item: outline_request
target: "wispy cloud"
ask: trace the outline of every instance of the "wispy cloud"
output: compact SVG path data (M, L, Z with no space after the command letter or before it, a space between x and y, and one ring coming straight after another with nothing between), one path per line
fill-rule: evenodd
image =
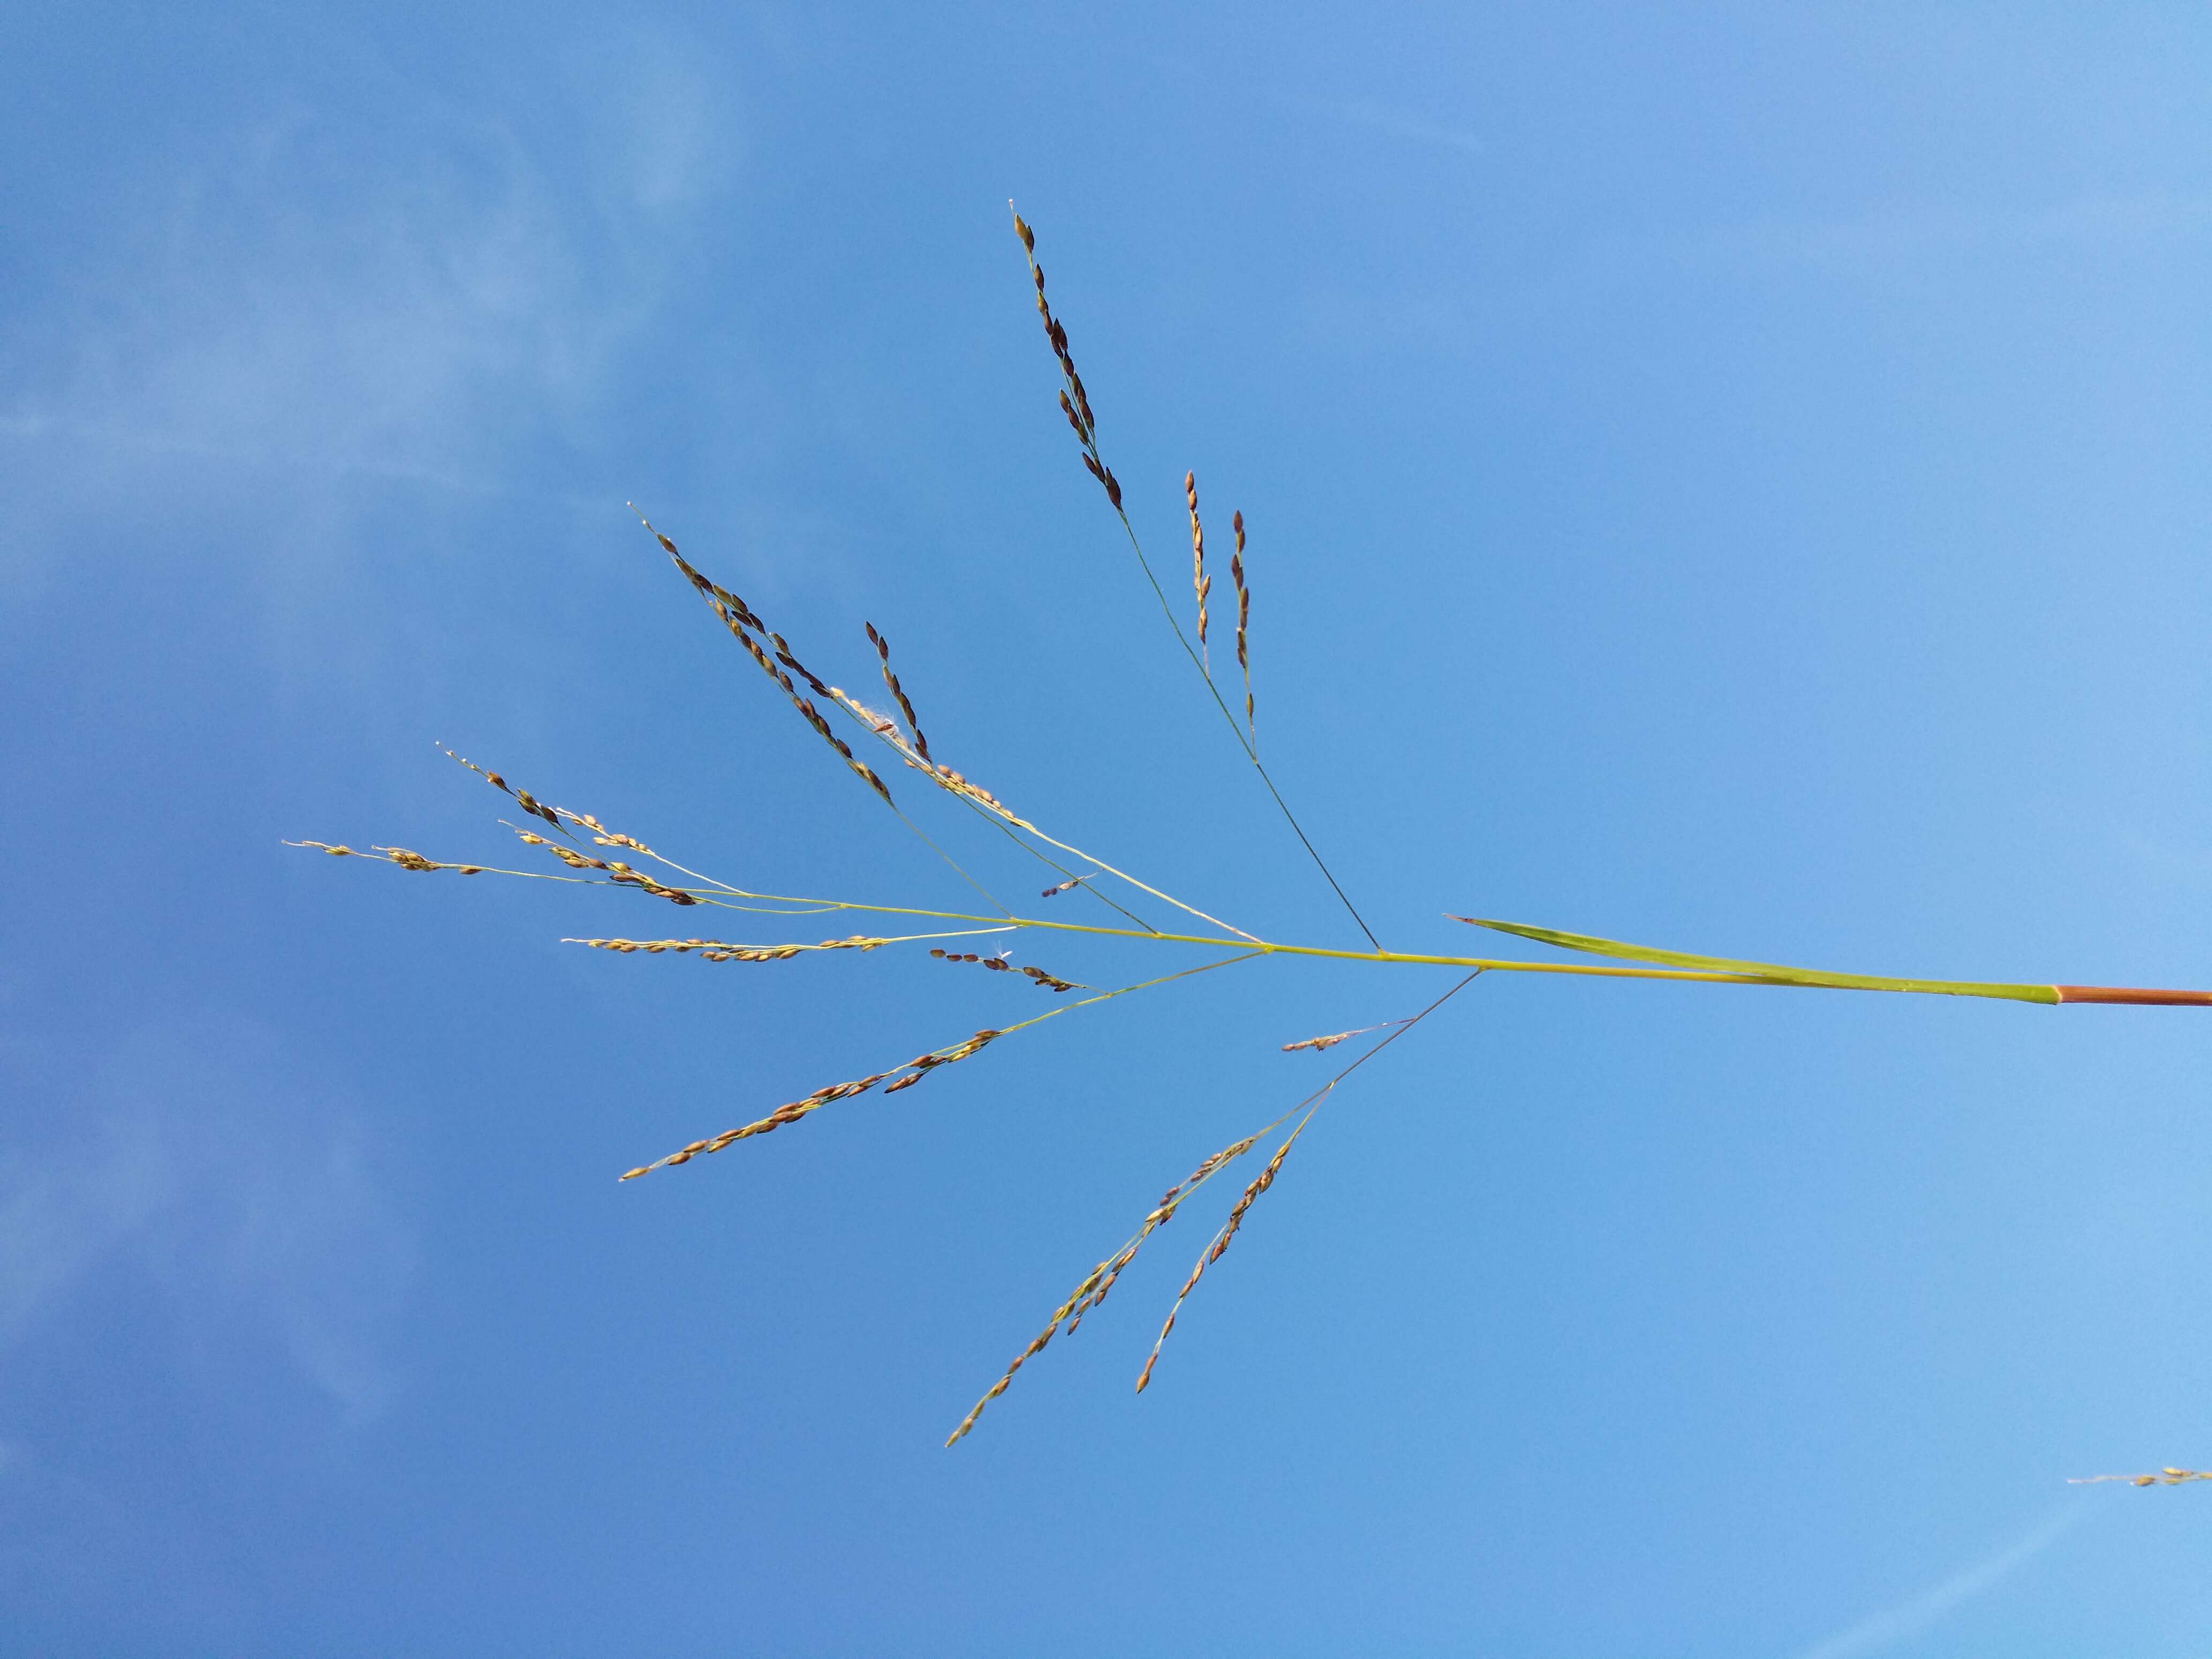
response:
M2080 1505L2070 1505L2054 1511L2012 1543L1931 1589L1886 1609L1802 1651L1797 1659L1850 1659L1881 1651L1925 1632L1965 1602L1988 1591L2013 1571L2051 1546L2087 1512Z
M1389 136L1413 142L1446 147L1470 155L1484 154L1486 147L1480 138L1465 131L1419 118L1401 109L1367 100L1358 100L1335 106L1333 112L1343 121Z
M94 230L0 321L0 448L41 478L64 469L84 487L58 491L83 502L173 488L197 465L256 469L253 487L325 492L335 477L392 477L493 494L533 447L573 452L625 346L649 325L670 288L671 255L736 166L737 136L702 64L665 42L641 40L619 77L577 67L571 155L535 151L501 122L431 100L393 111L373 138L305 107L241 125L121 198L87 209ZM7 559L35 558L28 537L15 535Z
M0 1148L0 1347L34 1347L64 1321L101 1320L118 1288L132 1284L169 1315L162 1328L132 1333L131 1352L170 1361L220 1389L240 1370L286 1372L322 1398L343 1421L364 1421L382 1408L392 1382L383 1346L416 1263L414 1233L380 1180L360 1121L334 1092L282 1058L271 1040L251 1028L216 1024L150 1028L122 1042L90 1080L86 1097L20 1115Z

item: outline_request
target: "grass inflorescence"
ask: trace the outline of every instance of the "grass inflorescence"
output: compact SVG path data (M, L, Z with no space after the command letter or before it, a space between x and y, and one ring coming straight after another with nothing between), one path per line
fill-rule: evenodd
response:
M883 629L864 623L871 663L896 714L881 711L816 673L752 606L704 573L641 513L640 521L747 657L858 781L975 891L987 908L954 909L755 890L703 873L587 814L554 805L449 750L448 756L512 800L537 827L507 824L530 858L559 866L522 869L435 859L406 848L296 842L334 856L374 858L411 872L494 875L624 889L656 902L795 921L842 916L884 927L819 939L746 943L720 938L590 937L563 941L614 954L687 957L714 963L773 963L821 954L920 958L1024 979L1052 996L1054 1005L1025 1018L988 1025L896 1065L831 1084L621 1174L623 1182L686 1164L869 1093L895 1094L1051 1018L1265 958L1321 958L1382 968L1455 969L1457 980L1415 1014L1281 1044L1282 1051L1323 1053L1360 1037L1384 1032L1326 1081L1260 1129L1212 1153L1162 1196L1121 1247L1095 1264L951 1434L948 1445L964 1438L1026 1364L1100 1307L1148 1241L1225 1172L1263 1146L1273 1148L1204 1245L1171 1304L1135 1383L1146 1390L1191 1295L1228 1250L1306 1130L1346 1079L1487 972L1979 998L2049 1006L2073 1003L2212 1005L2212 993L2026 981L1960 981L1841 973L1636 945L1596 936L1462 915L1444 919L1561 951L1564 960L1385 950L1312 842L1258 757L1244 514L1232 515L1236 656L1243 693L1241 720L1215 680L1210 653L1212 584L1194 469L1182 480L1192 556L1193 626L1188 633L1158 581L1131 520L1121 484L1104 459L1091 399L1048 295L1031 227L1014 219L1059 377L1058 404L1173 634L1271 800L1365 940L1365 948L1271 939L1224 919L1044 829L933 751ZM918 782L958 823L989 830L986 848L1031 860L1055 879L1038 891L1043 900L1065 899L1052 917L1018 913L930 834L896 797L885 774ZM1090 941L1133 942L1201 960L1105 991L1014 958L1013 939L1042 936L1071 951ZM2154 1474L2092 1478L2143 1486L2210 1480L2212 1474L2170 1468ZM997 950L963 948L948 941L1000 942Z

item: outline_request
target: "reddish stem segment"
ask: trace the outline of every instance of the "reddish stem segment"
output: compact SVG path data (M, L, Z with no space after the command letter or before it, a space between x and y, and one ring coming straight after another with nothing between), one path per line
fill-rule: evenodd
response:
M2069 985L2056 985L2061 1003L2089 1003L2143 1006L2212 1006L2212 991Z

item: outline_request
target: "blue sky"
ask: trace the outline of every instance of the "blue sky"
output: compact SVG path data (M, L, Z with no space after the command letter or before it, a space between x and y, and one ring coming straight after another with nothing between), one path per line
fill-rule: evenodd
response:
M1411 1013L1450 982L1428 969L1263 962L1052 1021L930 1080L626 1186L616 1173L810 1091L1042 1007L1035 988L891 950L749 967L584 951L562 938L665 928L635 895L410 875L285 848L301 836L503 858L501 802L434 743L753 888L957 908L959 884L845 777L678 580L623 504L633 499L833 679L859 684L882 627L939 752L1048 827L1269 938L1358 942L1206 708L1066 433L1005 204L1029 216L1136 524L1170 576L1184 570L1181 477L1196 469L1217 557L1247 515L1262 752L1363 913L1396 949L1481 949L1448 910L1817 967L1961 977L2212 986L2212 578L2207 576L2212 23L2184 6L1268 9L380 8L373 15L238 6L58 9L17 19L1 65L0 767L19 859L0 915L0 1629L24 1652L1778 1655L2202 1653L2212 1492L2067 1486L2068 1476L2208 1462L2206 1015L1488 975L1344 1086L1186 1309L1146 1395L1130 1384L1219 1203L1188 1211L951 1452L942 1438L1073 1285L1192 1164L1316 1086L1331 1063L1281 1043ZM1115 985L1188 958L1083 940L1020 958ZM957 817L915 804L993 884L1042 884Z

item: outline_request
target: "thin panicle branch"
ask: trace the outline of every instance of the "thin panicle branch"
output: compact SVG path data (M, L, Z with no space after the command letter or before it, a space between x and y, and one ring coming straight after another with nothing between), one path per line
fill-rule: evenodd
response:
M1339 1045L1352 1037L1407 1022L1394 1021L1380 1024L1312 1037L1281 1045L1281 1051L1286 1053L1306 1051L1322 1052Z
M1148 1386L1164 1342L1174 1329L1182 1306L1210 1266L1225 1253L1252 1205L1271 1188L1292 1146L1339 1085L1355 1071L1434 1012L1480 975L1478 968L1415 1015L1396 1024L1397 1027L1340 1071L1303 1103L1306 1112L1261 1173L1245 1190L1223 1225L1203 1251L1176 1298L1134 1387L1141 1394Z
M1006 953L986 957L975 952L951 952L940 948L932 948L929 956L949 963L974 964L992 971L1013 973L1028 978L1040 988L1060 993L1079 988L1091 988L1060 978L1039 967L1015 964Z
M933 908L749 891L719 883L685 890L652 886L624 865L607 881L431 860L405 848L374 848L368 854L342 844L303 840L284 843L341 855L373 856L409 870L494 874L588 885L631 885L683 902L747 911L762 906L736 900L758 900L777 915L816 915L836 911L919 917L1212 948L1233 947L1246 953L1383 964L1441 966L1560 977L1832 989L1986 999L2049 1006L2086 1004L2212 1006L2212 992L2033 982L1967 981L1841 974L1620 946L1635 960L1680 960L1715 964L1704 969L1651 966L1608 966L1437 953L1354 951L1259 939L1193 910L1224 931L1220 936L1116 928L1014 915L988 916ZM1553 931L1492 922L1500 929L1543 938ZM1587 937L1561 933L1560 941Z
M2212 1481L2212 1471L2197 1471L2167 1466L2158 1472L2136 1474L2106 1474L2092 1477L2069 1479L2068 1484L2083 1485L2122 1482L2138 1487L2158 1486L2172 1486L2201 1481Z
M1257 755L1256 750L1213 683L1206 664L1178 622L1124 507L1120 486L1105 464L1097 444L1096 422L1068 350L1066 332L1045 300L1043 271L1036 258L1034 233L1017 212L1013 216L1037 293L1037 303L1066 384L1060 405L1083 446L1085 465L1104 486L1141 569L1172 631L1207 688L1208 693L1279 810L1371 946L1378 952L1383 948L1297 820Z
M1022 852L1066 879L1041 893L1042 897L1051 897L1081 886L1092 896L1151 935L1160 936L1159 929L1096 886L1091 878L1107 872L1097 870L1078 875L1027 839L998 814L989 812L974 802L963 800L963 805Z
M933 1050L899 1066L852 1081L830 1085L797 1101L788 1103L763 1118L706 1139L697 1140L653 1163L629 1170L618 1179L626 1182L665 1167L683 1164L701 1153L719 1152L738 1140L775 1130L828 1105L868 1091L888 1079L896 1078L883 1091L887 1095L915 1085L932 1070L971 1057L990 1043L1067 1012L1254 958L1257 952L1247 952L1099 994L1004 1027L982 1030L960 1042Z
M448 863L430 860L410 849L394 847L375 847L367 853L341 843L330 843L312 840L285 842L284 845L324 851L329 855L343 857L374 857L380 854L386 860L416 873L452 869L461 874L471 876L487 872L489 866ZM530 877L539 872L499 872Z
M1013 811L994 795L946 764L925 762L907 743L893 720L871 709L836 687L831 687L831 696L842 708L908 766L921 772L941 788L1005 823L1070 854L1093 863L1098 869L1238 938L1257 943L1253 936L1148 884L1090 853L1054 837ZM1155 937L1171 937L1155 932Z

